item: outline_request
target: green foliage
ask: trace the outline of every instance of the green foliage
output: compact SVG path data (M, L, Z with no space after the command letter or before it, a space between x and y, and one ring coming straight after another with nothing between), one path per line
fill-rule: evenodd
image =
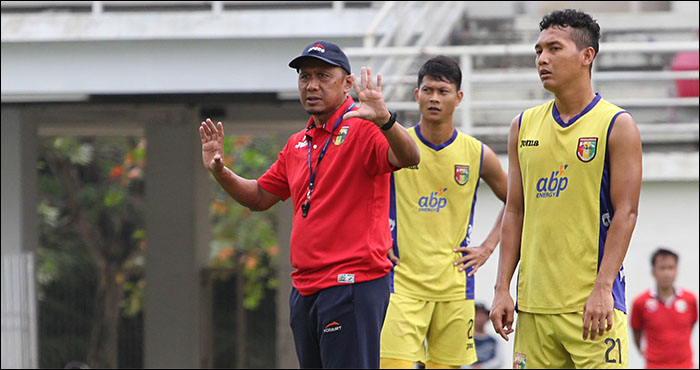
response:
M120 204L124 204L123 203L125 196L125 192L119 189L110 189L107 193L104 198L104 206L114 208Z
M244 272L244 306L247 310L256 310L267 289L274 289L278 285L273 267L278 251L276 235L274 208L264 212L252 212L235 201L211 178L213 198L210 209L210 215L213 225L213 240L211 244L211 261L213 267L229 268ZM262 175L276 159L279 148L278 142L272 138L260 138L252 139L247 136L229 136L224 139L225 163L236 173L244 178L255 179ZM214 277L226 278L228 273L220 273Z
M37 251L37 281L40 316L40 367L63 367L69 360L84 359L92 342L90 338L91 326L99 313L94 312L96 291L99 287L98 280L99 273L95 258L118 264L135 275L127 280L123 274L117 276L117 285L125 281L142 288L141 272L145 234L143 227L143 210L134 200L143 197L143 167L145 163L145 143L144 139L121 137L54 137L41 139L38 171L39 203L37 209L39 224L39 247ZM126 290L123 304L125 313L130 316L141 310L143 289L134 289L130 285ZM99 237L99 243L88 244L76 223L78 213L89 221L89 227Z
M120 306L123 320L136 320L142 316L145 288L143 276L146 231L141 200L144 194L143 170L146 159L146 144L144 139L121 137L54 137L42 139L38 165L39 203L37 209L39 221L39 247L37 251L37 288L40 307L40 367L63 367L69 360L84 359L90 342L90 326L94 319L95 295L99 273L95 257L121 262L121 271L115 278L125 291ZM210 210L213 234L211 245L211 266L219 269L218 277L224 279L231 276L233 270L242 274L244 283L244 308L256 311L260 304L270 299L269 292L277 287L273 265L278 252L274 211L252 212L236 202L211 178L212 200ZM279 150L279 143L273 138L225 137L226 164L242 177L257 178L273 163ZM101 239L114 241L119 250L90 250L77 229L70 207L76 207L91 223ZM67 174L78 182L72 191L68 190L59 173Z
M92 161L93 155L93 146L89 143L81 142L75 138L71 137L56 137L52 139L52 147L59 152L67 156L73 164L82 165L86 165Z
M124 284L125 298L122 300L121 305L123 315L128 318L133 318L142 313L145 296L145 280L143 278L133 281L126 281Z

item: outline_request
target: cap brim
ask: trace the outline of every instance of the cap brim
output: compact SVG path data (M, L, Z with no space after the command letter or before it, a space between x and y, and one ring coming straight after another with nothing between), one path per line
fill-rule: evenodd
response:
M337 63L323 57L314 55L303 55L305 56L300 56L292 60L288 65L292 68L299 69L302 61L311 58L317 59L323 61L327 63L335 66L340 67L345 70L341 65ZM346 70L346 72L350 73L351 72Z

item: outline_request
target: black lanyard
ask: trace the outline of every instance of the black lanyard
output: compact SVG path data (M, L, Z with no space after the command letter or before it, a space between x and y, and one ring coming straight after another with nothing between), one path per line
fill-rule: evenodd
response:
M336 130L342 121L344 115L355 107L355 103L352 103L339 118L338 118L333 127L329 137L322 148L317 161L316 167L312 172L311 161L312 137L308 135L308 147L307 162L310 175L308 188L307 189L307 200L301 207L303 217L307 217L310 206L310 200L314 187L317 172L321 162L327 150L329 144Z

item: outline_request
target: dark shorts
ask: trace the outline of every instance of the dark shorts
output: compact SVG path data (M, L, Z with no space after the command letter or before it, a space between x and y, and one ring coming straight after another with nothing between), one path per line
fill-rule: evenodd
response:
M293 287L290 297L290 324L294 338L296 351L301 368L379 368L380 360L380 336L390 296L389 274L381 278L366 282L330 287L308 296L303 296Z

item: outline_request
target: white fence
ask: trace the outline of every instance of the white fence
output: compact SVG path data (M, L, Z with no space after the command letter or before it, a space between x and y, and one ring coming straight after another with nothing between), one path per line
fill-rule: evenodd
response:
M36 306L36 297L34 281L34 253L8 254L2 253L2 335L1 339L2 353L2 368L36 368L38 367Z

